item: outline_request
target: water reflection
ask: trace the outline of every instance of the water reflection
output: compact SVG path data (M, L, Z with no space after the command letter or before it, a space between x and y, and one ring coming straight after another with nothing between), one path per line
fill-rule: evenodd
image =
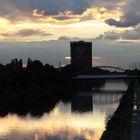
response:
M119 83L115 83L111 86L115 86L114 91L109 85L109 89L106 85L99 90L95 90L93 87L93 91L87 92L86 91L82 92L75 93L71 100L65 104L61 101L58 102L51 112L45 113L41 117L37 118L29 114L24 117L19 116L14 114L9 114L6 116L0 118L0 140L99 140L99 139L105 128L105 119L108 114L112 114L116 109L119 103L120 98L124 93L128 86L122 82L123 86L120 91L120 80Z
M117 79L113 80L112 78L112 80L108 80L102 85L98 87L98 86L93 87L95 86L93 86L92 90L94 91L98 90L97 91L103 90L102 91L110 90L111 91L121 91L119 90L124 91L128 90L127 89L127 86L129 82L130 81Z
M72 108L72 112L86 112L93 111L93 100L92 95L88 94L90 95L85 95L79 94L72 100L71 104Z

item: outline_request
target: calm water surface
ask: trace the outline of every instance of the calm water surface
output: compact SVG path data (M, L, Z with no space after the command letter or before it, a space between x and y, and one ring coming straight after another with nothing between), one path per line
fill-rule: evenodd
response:
M70 102L66 104L60 101L50 113L44 113L43 117L37 118L33 117L29 114L25 117L18 116L14 114L10 114L4 117L0 117L0 140L99 140L102 134L105 129L105 121L107 116L115 111L119 103L119 100L125 92L127 88L127 84L122 81L107 81L103 87L99 88L92 88L92 91L85 92L87 91L77 93L77 96Z

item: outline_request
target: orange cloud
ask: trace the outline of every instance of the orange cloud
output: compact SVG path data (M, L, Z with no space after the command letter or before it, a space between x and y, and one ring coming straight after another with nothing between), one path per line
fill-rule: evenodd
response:
M69 37L77 36L81 38L82 37L88 37L92 35L91 34L91 29L87 29L93 27L100 26L102 22L102 24L104 24L102 27L103 28L102 32L106 31L106 27L107 28L104 23L105 20L112 17L118 20L123 13L121 9L120 8L112 9L110 10L104 7L96 8L98 7L93 7L85 10L83 13L79 14L75 14L71 11L69 10L63 11L65 12L60 12L56 15L50 15L46 16L43 10L34 9L31 14L31 15L25 17L21 14L20 20L15 18L16 19L0 18L0 24L3 30L0 29L0 40L12 40L15 35L17 36L13 39L18 41L22 40L23 36L15 34L20 30L30 29L33 30L41 30L46 31L50 33L55 34L54 36L47 38L48 39L55 39L61 36L71 36ZM33 35L28 35L28 40L36 40L46 39L45 35L43 39L39 34L38 38L33 38ZM96 33L96 31L92 36L94 37ZM98 27L99 31L98 30L99 34L101 31ZM85 33L78 33L82 31ZM79 34L83 35L85 36L79 36ZM83 27L87 27L84 30ZM94 28L97 32L97 27L96 29ZM90 35L87 36L87 34L90 34Z
M39 9L34 9L33 12L33 16L39 17L44 16L44 11L43 10L41 11L37 10Z
M38 17L37 22L44 23L58 24L63 25L77 23L87 21L92 21L92 22L96 21L100 21L104 22L104 20L105 20L112 17L117 20L119 20L123 13L121 9L120 8L112 9L114 10L109 10L106 8L102 7L100 8L89 8L81 14L73 14L72 11L67 11L61 12L57 15L44 16L42 15L39 19Z

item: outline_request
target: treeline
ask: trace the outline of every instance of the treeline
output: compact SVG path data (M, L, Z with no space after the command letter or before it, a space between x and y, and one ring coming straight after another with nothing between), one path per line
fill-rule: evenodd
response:
M30 86L35 84L36 85L43 86L61 84L65 84L71 81L72 74L72 70L70 65L64 66L66 67L56 68L51 65L47 64L43 65L43 64L41 61L37 60L33 61L29 58L27 62L27 64L25 67L22 60L14 59L9 63L5 65L0 64L0 85L3 86L9 86L14 87L17 85L22 88L27 88Z
M70 65L68 65L60 68L56 68L51 65L47 64L42 64L42 62L38 60L32 61L29 57L26 68L24 66L22 60L14 59L8 64L4 65L0 64L0 116L4 116L8 114L9 113L15 113L21 115L25 115L29 113L33 115L34 116L39 116L43 114L44 112L48 112L52 110L59 101L62 100L66 102L70 100L71 100L72 96L73 96L72 89L72 78L71 80L72 70Z
M38 60L34 60L34 61L29 58L26 65L24 64L23 63L22 59L18 60L19 59L15 59L11 60L11 62L5 65L0 64L0 89L2 89L3 88L11 91L12 90L19 90L17 89L23 90L27 89L27 90L35 86L40 88L47 89L51 90L53 86L58 87L63 86L65 89L65 87L75 85L75 84L72 79L73 76L78 73L81 74L80 71L83 72L79 69L73 69L71 65L67 65L63 67L57 68L56 68L53 66L48 64L44 64L40 61ZM86 70L85 69L84 74L117 74L119 72L111 72L107 70L103 70L98 68L92 68L94 69ZM132 71L128 70L127 69L126 74L135 75L140 75L140 71L136 70Z

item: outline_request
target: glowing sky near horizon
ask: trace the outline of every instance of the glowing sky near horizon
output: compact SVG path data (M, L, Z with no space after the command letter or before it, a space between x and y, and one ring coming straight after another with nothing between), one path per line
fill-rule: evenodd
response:
M94 58L102 58L94 60L94 64L99 65L104 64L113 65L111 64L120 65L128 64L130 62L139 61L140 59L138 52L140 51L139 47L140 39L140 0L50 0L0 0L0 62L4 63L8 62L15 57L24 59L25 62L28 57L35 59L40 59L46 63L57 65L57 61L61 60L63 65L64 64L70 63L65 61L65 57L70 56L69 51L69 42L75 40L80 40L91 41L93 44L93 52ZM116 56L118 51L120 57Z

